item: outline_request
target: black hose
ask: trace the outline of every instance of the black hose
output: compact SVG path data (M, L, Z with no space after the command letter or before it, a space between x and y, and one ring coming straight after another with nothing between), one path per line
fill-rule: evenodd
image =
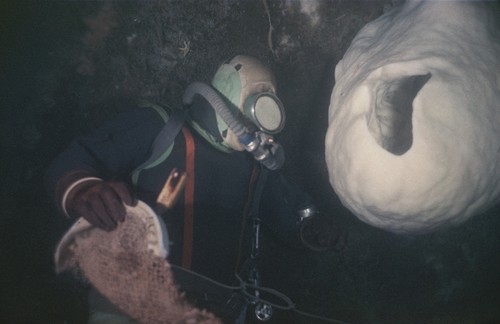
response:
M276 170L282 167L285 161L285 155L284 150L280 144L274 143L266 145L261 145L256 151L252 152L254 158L261 162L264 166L271 170Z
M192 104L195 95L200 95L206 99L215 110L216 112L234 133L239 139L247 137L251 133L234 115L219 94L213 87L201 82L192 82L186 89L183 96L183 104L188 105Z

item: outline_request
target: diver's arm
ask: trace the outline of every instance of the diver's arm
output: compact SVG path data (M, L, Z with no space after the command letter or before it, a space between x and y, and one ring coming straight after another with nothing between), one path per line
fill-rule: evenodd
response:
M272 232L274 237L286 244L293 247L301 247L300 233L300 229L302 221L302 216L298 211L315 206L314 205L311 197L295 184L287 179L281 172L275 171L269 171L261 197L259 214L262 224Z
M333 215L319 211L310 196L296 184L288 179L279 172L270 172L266 184L262 197L261 206L261 217L262 223L268 227L278 239L287 244L294 247L306 247L312 250L321 251L332 249L339 250L343 248L346 242L347 232L337 225Z
M149 157L151 145L164 123L157 113L151 109L137 108L121 114L94 131L89 135L76 138L65 151L60 154L50 165L45 179L46 187L60 212L72 218L85 215L92 224L107 230L113 229L119 221L123 220L124 208L122 202L128 204L132 202L130 192L126 184L130 172Z

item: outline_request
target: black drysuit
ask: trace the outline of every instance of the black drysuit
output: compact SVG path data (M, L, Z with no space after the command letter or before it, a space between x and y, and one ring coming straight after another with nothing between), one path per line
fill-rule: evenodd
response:
M249 193L256 190L249 185L252 172L257 163L249 153L234 151L229 153L218 150L193 130L191 132L195 142L194 215L192 257L192 270L214 279L228 284L233 282L242 225L245 221L243 217L245 206L249 204ZM155 201L169 174L173 168L185 170L185 141L182 131L177 134L171 151L163 162L153 167L141 171L136 184L131 183L131 172L150 157L152 144L165 123L156 110L145 107L137 107L120 114L97 129L89 135L76 138L52 163L46 175L46 184L49 192L53 192L59 178L74 170L83 170L105 180L119 180L131 184L135 197L144 201L154 208ZM258 203L258 216L267 227L281 239L290 241L290 238L297 238L298 222L297 210L311 205L310 197L284 178L279 171L267 171L266 181L261 192L252 195L261 197ZM184 202L182 195L174 208L163 215L172 244L168 260L174 264L181 265L183 234Z

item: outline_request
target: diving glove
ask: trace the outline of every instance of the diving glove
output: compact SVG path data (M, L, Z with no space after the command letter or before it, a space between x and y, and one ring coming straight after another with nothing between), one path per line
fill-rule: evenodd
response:
M112 181L104 181L98 178L89 176L85 176L73 181L67 185L61 200L61 208L64 214L71 218L75 218L82 217L93 225L106 231L112 231L119 223L124 221L126 213L125 205L133 205L133 201L132 196L128 187L124 182Z

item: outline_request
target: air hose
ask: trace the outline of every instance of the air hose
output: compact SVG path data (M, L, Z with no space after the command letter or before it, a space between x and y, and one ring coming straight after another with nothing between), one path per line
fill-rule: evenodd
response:
M248 127L243 124L235 114L231 111L222 97L215 89L207 84L200 82L192 82L186 89L183 96L183 104L188 105L192 104L195 95L199 95L209 102L211 106L227 125L236 136L245 149L253 155L255 159L271 170L275 170L281 168L285 160L284 151L281 145L274 141L273 137L261 131L252 132Z

